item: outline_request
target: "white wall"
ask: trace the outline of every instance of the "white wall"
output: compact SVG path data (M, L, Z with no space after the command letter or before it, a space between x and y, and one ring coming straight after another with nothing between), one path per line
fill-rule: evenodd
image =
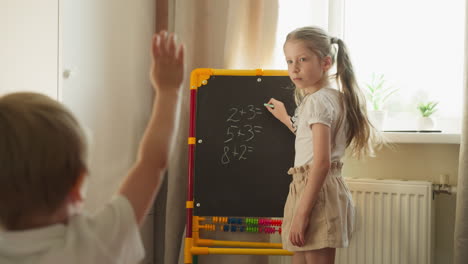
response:
M90 133L92 138L90 164L90 183L85 208L94 211L108 201L115 192L134 160L138 144L149 116L152 97L152 91L148 77L150 59L149 55L151 36L154 31L155 17L154 0L136 0L132 1L120 0L62 0L60 9L61 33L61 58L62 71L71 70L71 76L60 81L61 99L77 116ZM152 263L152 239L153 235L152 220L154 216L150 215L142 232L148 253L145 263Z
M45 93L53 98L57 98L57 77L58 67L57 63L58 55L58 4L59 0L43 0L39 1L23 0L0 0L0 31L1 35L0 42L0 95L8 92L25 90Z

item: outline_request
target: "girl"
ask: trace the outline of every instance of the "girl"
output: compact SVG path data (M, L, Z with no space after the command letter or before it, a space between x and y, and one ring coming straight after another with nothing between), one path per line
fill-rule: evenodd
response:
M272 98L268 103L274 105L266 108L296 135L295 146L296 155L294 165L287 173L293 176L284 210L282 240L284 248L294 252L293 264L308 263L334 263L335 249L348 246L352 231L354 218L354 208L350 193L341 175L342 161L346 147L350 147L352 154L362 155L371 154L370 141L373 131L366 114L365 102L357 85L346 47L342 40L330 36L318 27L304 27L295 30L288 34L283 48L288 66L288 73L295 86L295 95L297 106L294 116L289 117L282 102ZM333 45L338 46L336 71L334 77L340 90L331 87L328 72L335 62Z

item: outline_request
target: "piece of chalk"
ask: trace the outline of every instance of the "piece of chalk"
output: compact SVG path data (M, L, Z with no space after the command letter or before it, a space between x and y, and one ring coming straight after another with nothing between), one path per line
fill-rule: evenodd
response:
M274 105L272 104L264 103L264 106L269 106L270 108L274 108Z

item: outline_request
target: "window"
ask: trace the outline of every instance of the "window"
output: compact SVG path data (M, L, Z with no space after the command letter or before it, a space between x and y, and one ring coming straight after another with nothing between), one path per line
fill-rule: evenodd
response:
M465 1L461 0L446 1L404 0L346 0L343 36L349 47L358 78L361 83L369 82L373 74L382 74L386 80L387 84L399 89L397 93L389 99L385 109L390 111L400 112L415 112L417 103L421 101L439 101L439 107L438 116L442 118L457 118L461 116L462 103L464 52Z
M417 106L418 102L439 101L438 112L434 115L440 120L453 120L459 126L462 110L463 72L464 58L465 0L444 1L440 0L321 0L302 0L290 1L280 0L280 7L275 58L275 67L284 69L286 67L282 53L282 46L286 34L294 28L306 25L317 25L343 38L349 49L358 81L363 89L364 84L370 82L373 74L383 75L386 84L399 90L390 97L384 108L389 111L389 117L399 121L389 125L388 129L408 129L418 114ZM400 127L396 123L401 124L405 119L408 123ZM340 25L337 31L335 25Z
M274 68L281 69L285 69L287 65L286 64L283 52L283 45L287 34L296 28L308 25L314 25L319 26L325 29L327 28L328 10L327 0L279 0L278 24L277 25L276 40L274 54Z

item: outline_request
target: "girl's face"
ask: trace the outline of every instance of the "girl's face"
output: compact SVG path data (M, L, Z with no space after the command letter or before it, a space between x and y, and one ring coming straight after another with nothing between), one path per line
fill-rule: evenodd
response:
M291 79L297 88L304 89L306 93L313 93L319 89L328 82L328 77L327 72L331 65L331 60L330 56L326 56L325 58L321 59L313 52L308 48L304 41L300 40L288 40L284 46L284 52L288 68L288 72Z

